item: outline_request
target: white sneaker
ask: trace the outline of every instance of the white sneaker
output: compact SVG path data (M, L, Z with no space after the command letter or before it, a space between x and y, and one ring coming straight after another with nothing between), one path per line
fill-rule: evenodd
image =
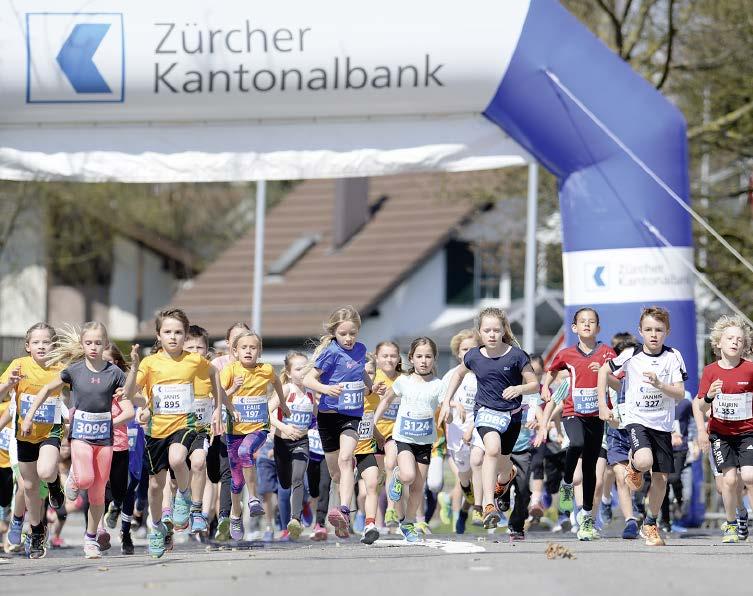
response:
M361 540L362 543L370 545L374 543L380 536L379 530L374 523L369 523L364 529Z
M75 501L79 495L79 488L75 484L73 477L73 473L72 472L68 474L64 488L64 492L67 499L71 501Z
M100 547L96 540L90 540L87 538L85 538L83 550L86 559L97 559L101 558L101 552Z

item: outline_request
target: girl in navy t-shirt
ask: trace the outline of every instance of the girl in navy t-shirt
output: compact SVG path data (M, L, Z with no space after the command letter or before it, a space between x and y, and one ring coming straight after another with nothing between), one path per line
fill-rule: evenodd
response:
M440 422L446 421L450 411L450 401L467 372L473 372L477 379L477 389L474 413L474 425L483 441L485 450L482 473L484 516L484 527L493 529L501 518L494 501L504 495L517 472L511 461L510 457L521 427L522 413L522 395L538 392L539 385L526 353L512 344L516 341L512 333L506 314L499 308L485 308L478 315L478 328L483 346L467 352L461 365L457 367L449 382L440 414Z

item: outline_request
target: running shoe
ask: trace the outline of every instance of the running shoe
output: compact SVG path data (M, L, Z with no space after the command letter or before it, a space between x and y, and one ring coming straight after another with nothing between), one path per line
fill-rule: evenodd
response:
M365 526L360 542L364 544L371 545L379 538L380 534L378 529L374 523L370 523Z
M244 535L244 527L242 518L235 518L231 516L230 519L230 538L234 541L239 541L243 539Z
M468 512L461 509L458 513L458 517L455 524L455 530L456 534L461 535L465 533L466 528L466 524L468 516Z
M481 527L484 525L483 518L483 514L481 509L474 507L472 511L471 518L471 522L473 526Z
M287 531L290 535L290 539L294 541L298 540L303 530L303 526L299 520L293 517L287 525Z
M417 532L413 523L400 523L400 530L404 537L405 541L409 543L413 543L418 542L420 538Z
M114 502L110 502L107 512L105 516L105 523L109 529L115 529L119 518L121 513L121 509L115 506ZM67 488L67 481L66 486Z
M64 506L65 502L65 496L61 487L60 486L59 477L53 484L48 483L48 497L50 505L53 509L58 509Z
M164 523L160 523L158 527L153 527L148 536L148 554L153 558L161 558L164 554L166 550L165 539L168 532Z
M639 535L639 529L637 521L634 519L628 519L623 530L622 534L622 538L628 540L637 539Z
M499 512L500 517L499 521L497 523L497 528L507 528L509 524L509 520L503 512Z
M509 530L509 539L510 543L525 541L525 535L524 531L519 531Z
M561 532L566 533L570 531L572 527L572 523L569 514L561 513L558 517L557 523L553 527L551 531L555 533Z
M76 501L78 497L80 492L78 487L75 483L72 473L69 473L67 477L66 482L64 488L65 496L68 500L72 501Z
M99 529L96 536L96 540L100 548L100 552L105 552L111 548L111 539L110 535L107 531L103 529Z
M399 520L398 515L395 509L390 508L386 510L384 518L385 526L388 528L397 528L399 525Z
M501 517L495 506L491 504L487 504L484 509L483 522L483 527L487 529L491 529L496 528L499 521Z
M645 544L648 546L663 546L666 544L659 532L658 526L654 524L648 525L644 523L641 529L641 534L645 539Z
M737 523L728 523L723 524L722 531L722 544L735 544L739 542L738 530Z
M611 523L613 517L612 506L611 502L609 503L605 503L602 501L600 505L600 513L602 524L607 525Z
M83 548L85 559L97 559L101 558L101 554L100 547L95 538L94 540L85 537Z
M739 511L737 518L737 531L739 540L743 542L747 541L749 533L748 526L748 514L747 509L743 509Z
M403 489L403 485L398 476L399 468L396 466L393 470L392 474L389 481L387 488L387 495L390 500L394 502L399 502L402 496Z
M288 530L282 530L278 539L279 542L290 542L291 538L290 534Z
M496 483L494 491L494 501L496 506L499 511L506 511L509 507L509 498L506 504L505 503L504 497L517 474L517 468L513 464L508 480L504 483Z
M335 535L339 538L345 539L349 537L349 529L350 521L349 516L344 513L341 508L331 508L328 513L328 521L335 529Z
M274 539L274 534L273 530L269 529L267 529L264 533L262 537L262 541L266 543L271 543Z
M181 491L177 491L174 501L173 510L173 519L175 531L181 532L189 527L189 523L191 503L190 498L184 495Z
M61 536L53 536L50 540L50 546L53 548L63 548L67 545L66 544L64 540Z
M194 535L206 532L208 528L208 523L206 518L201 511L192 511L190 514L190 534Z
M264 515L264 508L261 502L258 498L251 498L248 503L248 511L250 517L260 517Z
M23 520L17 521L15 518L11 520L9 529L6 537L7 543L5 549L6 553L12 553L17 552L22 548Z
M559 494L559 511L565 513L570 513L573 511L574 503L574 490L572 484L565 484L564 482L560 485Z
M214 537L216 541L225 542L230 539L230 529L231 525L229 517L225 516L221 516L218 520L217 525L217 529Z
M670 523L666 521L662 520L659 524L660 530L665 533L668 534L672 532L672 527Z
M634 492L639 491L642 487L644 482L643 473L638 471L634 469L631 463L628 463L625 470L625 479L626 483L630 489Z
M366 517L364 512L358 511L355 516L355 519L353 525L353 529L355 533L363 533L365 526L365 521Z
M313 512L309 501L304 501L301 516L301 520L300 520L304 527L308 527L311 526L314 520L313 517Z
M544 513L543 503L537 501L533 503L529 506L529 511L528 509L529 514L534 521L540 520Z
M443 491L439 493L437 498L439 507L439 515L441 523L445 525L448 525L452 523L452 510L451 499L449 495Z
M47 553L47 549L46 545L47 541L45 531L38 533L31 533L28 543L28 557L31 559L37 559L44 558Z
M317 523L314 527L310 538L314 541L326 541L328 536L327 528Z
M591 541L600 538L599 534L595 527L593 516L584 513L582 509L578 514L577 518L578 524L577 538L581 541Z
M428 523L425 521L419 521L414 524L415 530L421 534L426 535L431 535L432 533Z
M122 532L122 530L120 534L121 546L121 554L126 555L134 555L135 549L131 534L130 532Z

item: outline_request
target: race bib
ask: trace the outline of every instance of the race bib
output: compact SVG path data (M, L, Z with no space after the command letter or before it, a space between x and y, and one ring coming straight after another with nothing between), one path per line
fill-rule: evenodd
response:
M667 400L661 391L652 391L642 394L639 399L634 400L635 406L638 410L645 412L656 412L668 409L667 408L666 403Z
M399 427L399 434L407 438L415 438L419 439L432 437L434 433L434 420L433 416L411 416L409 413L401 416Z
M598 411L598 405L597 388L576 388L574 387L572 391L572 397L575 413L583 415L592 414Z
M109 440L112 435L112 416L110 412L98 413L92 413L81 410L76 410L70 426L70 435L72 439L91 441Z
M267 424L269 420L269 414L266 396L243 396L233 398L233 404L239 415L241 423L252 423Z
M0 433L0 450L8 452L10 448L10 443L13 434L11 428L5 427Z
M468 412L472 412L475 406L475 394L468 394L465 390L459 395L457 400L462 407Z
M194 401L194 411L196 418L196 425L203 427L207 427L211 425L211 421L214 408L214 401L211 397L197 398Z
M321 456L325 456L324 455L321 439L318 429L312 429L308 431L309 447L310 452Z
M396 419L400 404L400 399L396 399L391 402L389 406L385 411L382 417L386 419L394 422Z
M507 431L511 421L511 417L510 413L493 410L482 406L477 412L475 422L476 427L487 427L495 430L502 434Z
M292 425L303 430L308 429L311 424L313 416L313 405L307 397L288 404L291 415L283 419L284 423Z
M342 391L338 398L338 410L343 411L355 411L363 409L364 399L364 392L365 386L363 381L357 381L353 382L341 382Z
M713 414L715 418L727 421L738 421L747 420L753 418L753 392L736 394L726 394L722 393L718 394L713 403Z
M365 413L359 423L358 432L358 440L370 440L373 438L374 428L374 420L375 414L372 412Z
M165 384L152 386L152 413L158 415L182 415L192 413L194 406L194 389L193 384Z
M138 438L138 428L128 427L127 432L128 436L128 440L129 450L131 452L135 451L137 438Z
M62 403L59 397L49 397L42 403L33 416L33 422L37 423L52 424L62 424ZM20 412L21 418L25 418L29 411L36 396L29 394L21 394L20 399Z

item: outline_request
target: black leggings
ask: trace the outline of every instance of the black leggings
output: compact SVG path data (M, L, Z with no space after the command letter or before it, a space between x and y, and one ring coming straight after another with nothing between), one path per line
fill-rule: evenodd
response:
M583 509L590 512L593 507L593 502L596 483L596 467L602 444L604 432L604 422L597 417L570 416L562 420L570 442L566 452L565 465L563 480L566 484L571 484L579 458L582 458L583 494Z
M112 502L116 508L121 509L128 488L129 480L129 450L123 451L114 451L113 453L108 486L106 492L106 502Z
M511 458L513 463L517 469L517 473L514 480L515 494L515 500L513 510L510 516L509 523L510 529L517 532L523 532L525 522L528 516L528 507L530 503L531 495L529 481L529 476L533 454L533 450L529 450L521 453L512 453ZM505 495L509 495L509 491Z
M8 467L9 468L0 468L0 507L9 507L13 498L14 488L12 468Z
M329 497L331 481L326 461L322 460L316 461L311 459L308 464L307 473L307 477L310 497L318 499L317 506L316 521L320 526L325 526L329 504Z
M213 484L220 483L220 517L229 517L231 509L231 471L229 463L226 444L221 436L214 436L207 452L206 458L207 474L208 478Z
M303 506L304 494L304 477L306 473L309 460L309 447L307 435L300 441L291 441L275 435L274 440L274 456L277 472L278 481L282 489L286 490L290 489L291 509L290 508L291 517L300 521Z
M674 451L674 472L668 475L668 481L664 500L661 508L662 518L664 522L671 524L670 511L669 492L671 487L679 508L682 508L683 500L683 493L682 474L686 461L688 453L687 449Z

